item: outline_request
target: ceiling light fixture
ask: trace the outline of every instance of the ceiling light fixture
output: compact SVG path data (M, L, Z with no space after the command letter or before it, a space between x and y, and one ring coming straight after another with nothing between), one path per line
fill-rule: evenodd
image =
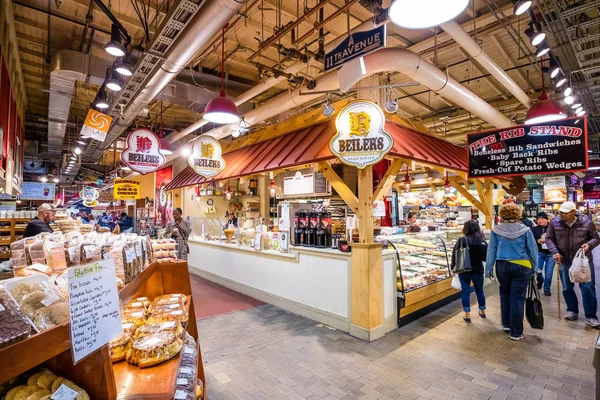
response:
M77 157L75 156L71 156L71 160L77 160Z
M240 119L236 104L231 100L226 97L224 86L225 74L225 52L224 48L225 42L225 31L228 26L228 23L223 27L222 34L221 81L221 90L219 96L215 97L209 101L205 108L203 118L216 124L229 124L238 122Z
M274 198L276 195L276 183L274 179L271 179L269 187L269 193L271 198Z
M583 111L583 107L579 106L581 107L579 107L575 110L575 114L577 114Z
M469 0L395 0L388 9L388 15L392 23L401 27L412 29L420 29L434 27L453 19L462 13L469 4Z
M86 142L82 140L77 140L77 143L82 145L86 145Z
M185 157L189 157L191 154L191 149L187 146L186 146L182 148L182 155Z
M411 178L409 174L409 170L407 166L406 174L402 182L404 185L404 190L406 193L410 192L412 179Z
M581 107L583 105L580 103L576 103L572 105L571 108L575 110Z
M513 9L513 13L518 16L519 16L525 13L532 5L532 0L513 0L514 5Z
M227 200L231 200L232 194L231 187L230 189L229 181L225 192L225 196Z
M111 71L109 78L106 82L105 84L106 88L107 88L112 91L121 91L122 89L121 79L119 75L114 72L116 71Z
M77 156L78 155L82 153L82 150L79 148L77 146L74 150L74 152Z
M115 65L114 69L115 69L117 73L124 76L129 77L133 75L133 71L131 67L124 59L125 58L121 58Z
M105 48L106 52L113 56L117 57L121 57L125 55L125 49L122 43L121 34L118 25L113 23L111 29L111 38L110 42L106 44L104 48Z
M444 185L444 192L447 194L449 194L451 190L451 184L449 180L448 172L446 172L446 179Z
M96 98L93 104L94 106L95 107L101 110L105 109L109 107L108 97L105 89L103 85L98 92L96 96Z
M59 183L59 178L54 178L53 181L55 183Z
M540 58L547 54L550 50L550 48L545 40L542 40L536 47L536 57L539 58Z
M572 92L573 92L571 87L567 87L564 91L564 96L571 96Z
M546 37L546 34L542 31L540 26L539 23L531 22L530 22L529 26L530 27L525 30L525 34L530 38L530 41L532 46L536 46L542 42Z
M548 99L545 89L545 84L544 80L545 74L542 74L542 93L538 101L534 103L529 109L526 116L525 123L526 125L561 120L567 118L567 114L560 106L557 102Z
M328 99L322 103L322 114L326 117L330 117L334 114L335 110L333 106L330 103Z
M171 144L166 138L162 137L160 139L160 148L159 152L164 155L169 155L173 154L173 152Z
M550 76L552 79L556 78L561 71L560 65L556 58L551 58L549 64L549 70Z
M582 110L576 114L579 118L580 117L586 114L585 110Z
M557 89L558 88L565 84L567 80L567 78L563 76L559 78L556 84Z
M41 178L41 182L46 183L48 181L47 176L46 178L45 176Z
M574 103L574 97L572 96L569 96L565 97L565 103L568 105L570 105Z

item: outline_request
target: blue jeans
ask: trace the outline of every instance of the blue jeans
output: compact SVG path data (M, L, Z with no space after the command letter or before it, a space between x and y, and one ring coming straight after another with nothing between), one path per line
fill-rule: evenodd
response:
M591 282L579 283L579 287L581 291L583 306L586 318L597 318L597 300L595 286L595 272L593 262L590 258L590 265L592 280ZM567 310L579 314L578 301L574 288L574 283L570 282L568 271L571 265L562 264L559 269L561 282L563 287L562 292L567 306Z
M533 272L532 268L528 268L505 260L496 260L496 274L500 285L499 287L501 307L501 320L503 327L509 328L511 337L519 337L523 332L524 307L528 285L532 277Z
M470 301L471 288L470 287L472 281L477 299L478 300L479 310L485 310L486 308L485 295L483 289L484 277L483 273L467 272L458 274L461 285L461 290L463 310L466 312L471 312Z
M543 273L543 278L544 284L543 286L544 292L550 292L553 275L554 265L555 267L555 262L551 253L546 253L538 252L538 269L543 271L539 274L541 278Z

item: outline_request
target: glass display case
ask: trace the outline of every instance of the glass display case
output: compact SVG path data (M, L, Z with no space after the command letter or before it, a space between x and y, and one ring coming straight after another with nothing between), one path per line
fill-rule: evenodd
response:
M390 247L396 250L397 256L397 291L403 295L410 292L449 278L451 274L450 267L452 250L456 241L463 233L456 231L443 231L433 232L411 233L383 236L378 236L378 241L387 241Z

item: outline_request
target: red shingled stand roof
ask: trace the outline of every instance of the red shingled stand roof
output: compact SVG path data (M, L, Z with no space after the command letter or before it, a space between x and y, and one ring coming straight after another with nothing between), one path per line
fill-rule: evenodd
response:
M166 191L216 180L229 179L333 159L336 157L329 151L329 142L336 132L334 120L326 122L292 132L288 134L243 148L231 152L223 155L226 163L225 169L217 176L209 180L196 174L193 169L189 166L166 186ZM454 170L467 171L467 150L441 139L388 122L385 129L394 139L394 146L389 155L435 165Z

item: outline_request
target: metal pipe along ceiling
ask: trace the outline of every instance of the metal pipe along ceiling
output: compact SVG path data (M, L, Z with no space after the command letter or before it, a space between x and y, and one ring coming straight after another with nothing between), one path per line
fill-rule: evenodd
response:
M230 19L238 13L247 2L247 0L206 0L200 9L189 23L165 57L165 61L149 79L144 88L124 111L122 116L111 126L106 139L93 153L93 159L99 159L102 155L123 132L129 127L139 113L179 74L191 60L208 42L217 33L228 23Z
M377 73L396 71L404 74L493 125L499 128L513 126L512 121L486 102L455 80L447 75L432 64L410 51L402 48L385 48L370 54L361 59L356 59L344 65L340 70L323 75L317 79L317 86L314 91L348 90L360 80ZM306 88L298 88L290 92L286 92L275 97L249 112L245 116L246 121L252 125L275 116L283 112L322 97L322 94L308 95L299 95L301 89L306 93ZM227 137L236 124L231 124L214 129L205 133L218 139Z
M456 42L491 74L524 105L529 108L532 103L530 98L510 76L499 66L494 62L488 54L484 52L482 48L454 21L450 21L440 25L442 29L452 37Z

